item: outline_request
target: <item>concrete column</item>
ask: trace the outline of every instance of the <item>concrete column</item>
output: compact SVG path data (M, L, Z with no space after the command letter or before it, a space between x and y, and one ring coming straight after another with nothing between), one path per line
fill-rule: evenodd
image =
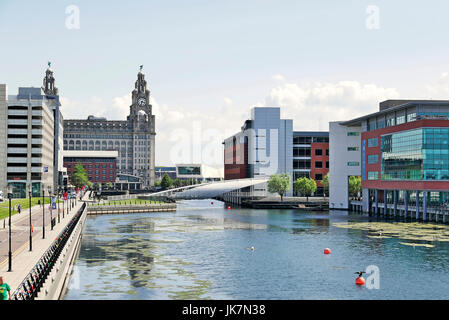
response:
M425 190L423 193L423 221L427 221L427 193Z
M394 206L393 212L394 216L395 218L397 214L397 206L398 190L393 190Z
M404 207L405 207L404 211L404 215L405 219L407 218L408 214L408 192L406 189L404 192Z
M378 200L378 189L376 189L375 194L375 212L377 216L379 215Z
M417 189L416 194L416 220L419 220L419 192Z
M387 216L388 212L387 197L387 190L384 190L384 216Z

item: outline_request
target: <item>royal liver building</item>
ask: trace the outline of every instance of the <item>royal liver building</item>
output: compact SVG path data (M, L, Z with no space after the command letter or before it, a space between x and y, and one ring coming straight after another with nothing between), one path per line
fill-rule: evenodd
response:
M155 177L155 117L152 113L152 106L149 102L150 92L147 88L147 83L141 67L132 95L132 103L129 114L126 121L108 121L104 118L89 116L87 120L64 120L64 150L118 150L117 167L117 174L124 174L137 176L142 179L144 186L153 186Z

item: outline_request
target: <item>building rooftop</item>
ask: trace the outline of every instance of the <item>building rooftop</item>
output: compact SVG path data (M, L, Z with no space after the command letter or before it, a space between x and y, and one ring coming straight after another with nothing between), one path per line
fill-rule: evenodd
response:
M362 121L367 120L367 119L381 115L395 111L401 110L411 106L426 105L447 105L449 108L449 100L387 100L379 103L379 111L360 117L351 120L345 121L341 121L340 124L347 126L351 126L360 125Z

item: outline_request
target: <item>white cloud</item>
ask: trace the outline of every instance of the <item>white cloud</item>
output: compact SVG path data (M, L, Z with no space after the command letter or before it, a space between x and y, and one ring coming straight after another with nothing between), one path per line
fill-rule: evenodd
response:
M425 90L423 94L423 99L444 99L442 100L448 99L449 95L449 72L443 72L435 83L429 84L425 86Z
M272 76L272 79L278 81L284 82L286 81L285 77L279 74L275 74L277 75Z
M374 84L362 84L356 81L342 81L333 83L319 83L321 82L299 84L295 83L286 83L280 86L273 88L265 99L266 106L277 106L281 107L282 116L286 118L292 118L294 123L294 129L299 130L328 130L328 122L332 121L347 120L369 113L377 111L379 102L389 99L395 99L399 98L399 94L397 90L393 88L386 88L378 86Z
M223 146L222 141L226 138L238 132L246 119L250 117L250 109L254 106L281 106L281 114L283 118L293 119L294 130L328 130L328 122L349 119L378 110L378 103L384 100L399 98L399 94L395 88L386 88L373 84L362 84L356 81L342 81L331 83L282 83L270 90L264 100L256 102L250 105L239 105L227 96L219 98L209 106L204 107L187 108L181 105L168 105L160 102L151 95L150 101L156 120L156 165L172 165L183 162L200 162L217 167L222 167ZM97 97L92 97L85 105L62 97L63 111L65 118L80 118L85 119L90 113L99 116L104 116L111 120L124 120L129 113L129 107L131 103L131 93L113 98L110 103L105 103Z

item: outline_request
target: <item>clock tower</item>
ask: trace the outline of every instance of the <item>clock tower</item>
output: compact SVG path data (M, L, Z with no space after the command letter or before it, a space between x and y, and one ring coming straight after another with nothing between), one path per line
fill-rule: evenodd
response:
M140 71L137 76L137 80L135 83L135 88L132 92L132 103L130 107L130 113L127 118L128 126L132 133L132 159L128 158L128 168L132 168L132 174L143 179L144 185L149 186L154 186L155 176L154 168L155 164L155 117L152 113L152 106L149 102L150 96L150 92L147 86L144 73L142 71L143 66L140 66Z
M150 96L150 92L147 88L147 84L144 73L142 73L142 67L141 65L137 80L135 83L135 88L132 92L132 104L130 107L130 118L134 120L138 117L140 111L143 111L146 116L150 118L152 114L152 107L149 101Z

